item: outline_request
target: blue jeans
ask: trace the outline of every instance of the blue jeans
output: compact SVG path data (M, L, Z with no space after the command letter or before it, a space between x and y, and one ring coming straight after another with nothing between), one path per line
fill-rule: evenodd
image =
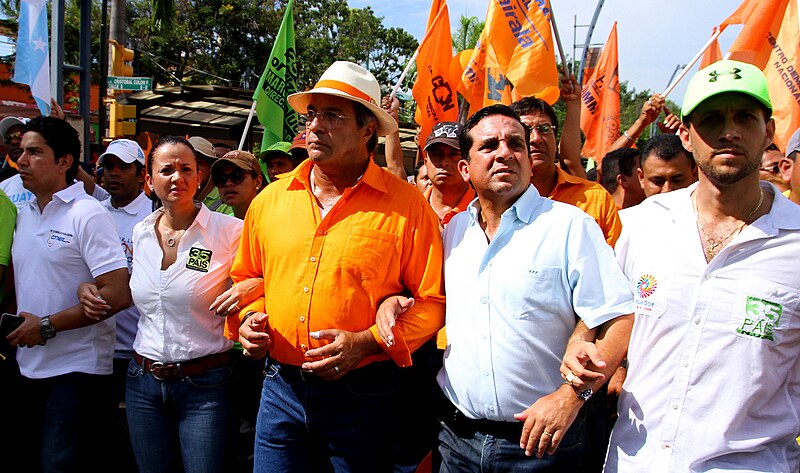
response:
M49 378L38 379L21 378L19 388L15 393L16 404L4 406L8 409L18 409L25 415L25 421L20 425L17 433L22 441L21 449L10 453L12 458L25 462L24 471L52 473L60 472L99 472L114 469L111 438L105 433L113 430L115 423L111 376L80 373L69 373ZM37 464L36 458L41 458L41 463Z
M454 428L446 422L441 422L442 429L439 435L439 445L438 452L434 452L433 470L442 473L469 473L481 471L497 473L510 472L518 473L577 472L583 471L586 448L586 428L584 419L579 415L564 437L555 455L544 454L543 458L527 457L519 444L521 432L521 422L519 431L505 435L489 434L478 431L462 431Z
M353 371L336 381L325 381L303 372L297 367L267 360L260 407L257 416L254 473L281 472L363 472L374 473L391 472L393 468L395 443L393 434L395 393L397 378L396 366L391 362L378 362Z
M181 464L185 473L224 472L230 468L231 462L228 454L233 432L234 417L232 402L232 368L227 364L210 369L201 375L160 382L132 359L128 369L126 400L128 424L136 462L141 473L169 473L181 470Z

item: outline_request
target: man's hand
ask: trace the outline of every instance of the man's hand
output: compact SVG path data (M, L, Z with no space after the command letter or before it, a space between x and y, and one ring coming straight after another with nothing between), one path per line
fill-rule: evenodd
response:
M665 105L663 109L666 116L663 122L658 122L657 125L661 132L667 134L675 134L677 131L681 123L679 118L674 114L669 111Z
M311 372L324 379L331 380L338 379L351 370L356 368L363 359L370 355L380 352L380 348L369 330L354 333L336 329L330 329L311 332L311 337L318 340L331 340L332 342L322 347L306 351L306 357L310 359L321 358L317 361L310 361L303 364L300 369Z
M41 334L41 318L27 312L21 312L17 314L25 319L21 325L17 329L10 333L7 339L12 346L32 347L43 344L44 340Z
M400 101L396 96L392 97L387 95L382 98L381 104L381 108L385 111L397 122L399 122L399 115Z
M627 369L621 366L617 368L617 369L609 381L607 389L608 396L615 404L622 391L622 387L627 375Z
M654 94L645 102L640 113L639 119L645 127L646 126L656 121L658 118L664 105L665 99L659 94Z
M549 395L542 397L526 410L513 416L516 420L525 422L520 440L520 447L524 449L527 456L535 454L537 458L542 458L545 452L551 455L555 453L566 432L572 424L584 402L578 397L570 386L564 385Z
M268 355L271 338L267 332L268 318L268 314L261 312L255 312L242 323L239 328L239 340L246 354L255 359L261 359Z
M55 99L56 98L51 98L51 111L50 116L56 118L63 119L66 117L62 108Z
M596 346L594 343L578 339L572 341L567 345L565 354L560 369L561 375L569 384L577 389L584 388L586 383L593 383L597 381L605 381L605 374L591 370L586 367L591 363L593 367L603 368L607 365L602 359Z
M561 80L560 97L564 102L573 102L579 100L581 95L581 90L574 75L570 74L569 78L565 78L562 74L560 77Z
M98 321L102 320L112 308L102 297L95 283L80 283L77 293L78 299L83 309L84 314L89 318Z
M389 347L393 346L395 342L394 338L393 331L397 317L405 312L413 306L416 301L412 298L408 298L404 296L391 296L382 302L377 311L376 316L376 323L378 332L385 344Z

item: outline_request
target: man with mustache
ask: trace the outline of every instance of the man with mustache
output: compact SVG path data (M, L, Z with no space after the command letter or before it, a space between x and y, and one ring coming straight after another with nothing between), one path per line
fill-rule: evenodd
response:
M776 133L766 79L757 66L724 59L698 71L688 85L681 112L680 136L684 147L693 154L699 170L698 182L687 188L653 196L640 205L638 218L627 223L615 250L634 295L635 320L628 353L629 369L619 401L619 417L612 434L605 467L608 472L726 471L799 471L800 447L797 443L800 396L800 299L800 274L794 270L800 261L800 209L780 194L771 184L759 181L762 153ZM566 366L583 379L592 379L580 366Z
M443 416L438 448L442 472L501 471L580 471L587 466L586 445L585 403L604 381L600 379L578 390L562 381L559 370L562 357L584 356L593 348L592 359L599 362L598 351L604 360L602 372L610 377L626 350L631 323L631 296L625 280L598 226L589 216L574 207L542 197L530 182L529 130L508 106L494 105L480 110L467 121L460 135L459 171L475 188L478 198L452 219L444 231L447 346L438 382L449 403ZM572 352L571 347L581 347L581 353Z

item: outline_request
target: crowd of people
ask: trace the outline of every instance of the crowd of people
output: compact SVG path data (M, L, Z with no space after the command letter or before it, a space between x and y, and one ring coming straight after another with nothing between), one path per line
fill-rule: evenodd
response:
M0 374L5 412L0 445L23 471L256 472L569 472L800 471L800 277L784 266L800 253L800 129L783 152L773 144L772 106L762 72L750 64L722 59L693 75L678 117L665 110L663 96L651 96L635 123L600 161L595 183L580 163L579 90L574 78L564 78L561 93L567 112L562 124L549 103L532 97L476 110L464 123L438 122L424 142L414 171L402 169L396 100L382 99L380 85L369 71L349 61L334 62L311 90L290 95L287 102L307 120L292 142L278 142L257 155L200 137L162 137L146 154L135 140L115 139L97 159L98 181L79 165L81 145L77 131L60 116L2 119L0 133L8 154L0 176L0 301L3 305ZM656 121L661 129L641 150L631 147L640 134ZM379 137L385 137L386 169L374 162Z

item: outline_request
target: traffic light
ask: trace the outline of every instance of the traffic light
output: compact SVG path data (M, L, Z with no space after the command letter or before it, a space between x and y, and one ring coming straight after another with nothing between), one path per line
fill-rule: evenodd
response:
M121 104L117 101L112 99L107 101L110 111L108 135L109 138L115 138L127 136L136 136L136 105L127 105Z
M112 54L112 76L123 77L130 77L134 74L132 63L135 57L135 51L125 47L114 40L109 40L109 44L113 45Z

